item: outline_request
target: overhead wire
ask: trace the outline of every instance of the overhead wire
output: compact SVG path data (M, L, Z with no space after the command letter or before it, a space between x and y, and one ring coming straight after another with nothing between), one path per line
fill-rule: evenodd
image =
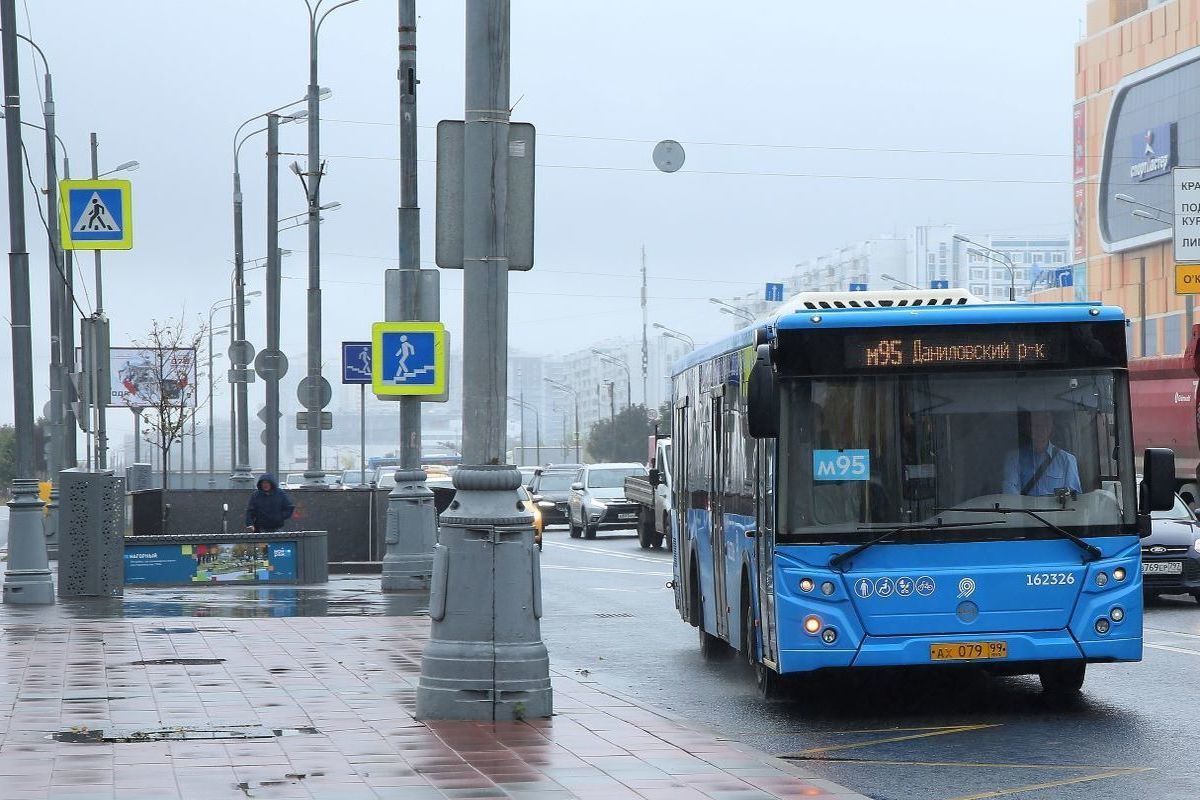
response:
M839 145L823 145L712 141L683 139L679 142L686 145L731 148L797 150L804 151L833 152L884 153L1002 157L1070 158L1071 154L1065 153L973 150ZM577 140L645 144L656 144L658 140L633 137L600 136L580 134L549 133L538 131L538 138L555 138ZM322 122L371 126L398 127L398 123L392 122L323 118ZM435 130L437 126L419 125L421 129Z
M59 243L53 241L53 237L48 225L48 221L41 202L41 192L33 178L28 152L22 138L21 149L24 159L26 176L32 188L40 220L51 242L51 246L57 253L61 248ZM72 303L82 316L91 316L91 311L85 311L78 303L72 287L56 258L51 259L54 268L62 279L64 284L68 289L68 294ZM86 289L81 280L81 287L90 308L91 302Z

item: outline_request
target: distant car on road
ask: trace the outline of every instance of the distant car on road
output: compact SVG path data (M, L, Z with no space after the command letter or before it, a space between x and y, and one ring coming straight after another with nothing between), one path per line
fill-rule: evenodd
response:
M586 466L579 470L571 489L568 501L568 522L571 538L595 539L598 530L629 529L636 528L639 517L639 506L625 498L624 482L627 477L647 475L647 469L644 465L633 463L600 463Z
M303 485L305 481L304 475L301 471L300 473L288 473L283 482L282 487L286 489L296 489Z
M538 470L530 487L530 491L543 519L545 525L566 524L570 488L576 477L581 466L576 464L573 468L567 468L560 465L552 465Z
M1155 511L1151 513L1151 535L1141 541L1143 582L1143 592L1148 598L1164 594L1190 594L1200 602L1200 522L1182 498L1177 493L1174 505L1169 511Z

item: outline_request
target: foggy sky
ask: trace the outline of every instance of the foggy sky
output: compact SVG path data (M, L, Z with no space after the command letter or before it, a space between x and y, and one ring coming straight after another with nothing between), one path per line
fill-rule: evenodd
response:
M705 298L743 293L785 276L797 261L854 240L928 223L955 223L977 232L1069 233L1073 46L1079 35L1083 0L1011 0L1002 4L958 0L719 3L699 0L512 0L512 119L536 124L538 133L536 268L511 277L510 345L527 353L562 353L611 335L640 336L639 251L645 244L650 272L650 317L703 341L729 326ZM227 293L232 259L231 203L232 135L243 119L303 96L307 79L306 13L301 0L106 0L40 0L29 4L31 35L45 51L54 75L59 132L70 149L74 177L87 175L88 131L99 132L101 170L134 158L135 250L105 254L105 299L115 347L145 334L151 318L184 315L193 321ZM383 317L382 274L396 259L397 154L396 7L385 0L363 0L334 13L322 32L320 76L334 96L322 105L322 149L329 163L321 200L343 203L322 225L326 374L336 384L339 340L369 338L369 322ZM463 117L463 3L449 0L419 0L418 55L423 261L433 267L433 127L439 119ZM283 344L296 372L304 350L305 231L284 232ZM26 200L34 298L36 409L45 401L48 330L45 232L30 190ZM264 255L263 141L260 135L243 149L247 260ZM649 159L654 142L667 137L684 142L688 162L676 175L658 174ZM458 342L463 312L461 272L443 272L443 317ZM37 90L41 69L22 51L24 118L41 124ZM282 216L302 211L300 182L285 168L280 175ZM261 349L265 323L260 297L247 313L249 339ZM25 129L36 182L44 186L41 133ZM307 148L303 124L281 130L281 150L299 154ZM12 368L7 325L0 336L0 370ZM11 391L0 392L0 420L11 420ZM78 268L93 298L89 252ZM248 290L263 289L260 270L248 273ZM251 408L261 403L261 382L251 389ZM0 297L8 317L7 280Z

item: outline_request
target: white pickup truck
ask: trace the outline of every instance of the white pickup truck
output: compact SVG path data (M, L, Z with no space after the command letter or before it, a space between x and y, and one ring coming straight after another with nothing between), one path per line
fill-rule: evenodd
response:
M671 528L672 500L670 466L671 440L666 437L660 437L655 442L653 451L654 456L649 465L648 476L634 476L625 478L625 498L639 506L638 535L640 546L645 549L665 547L670 551L673 547Z

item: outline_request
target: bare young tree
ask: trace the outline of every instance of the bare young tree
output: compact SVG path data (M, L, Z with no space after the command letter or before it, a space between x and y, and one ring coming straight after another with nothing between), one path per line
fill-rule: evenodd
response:
M165 321L153 320L151 330L145 338L134 341L134 347L141 352L123 367L119 377L125 392L125 403L130 407L142 409L143 439L159 451L161 459L162 486L168 488L171 447L177 442L182 443L185 430L195 417L201 406L197 382L197 353L208 330L202 322L191 330L183 319L170 318Z

